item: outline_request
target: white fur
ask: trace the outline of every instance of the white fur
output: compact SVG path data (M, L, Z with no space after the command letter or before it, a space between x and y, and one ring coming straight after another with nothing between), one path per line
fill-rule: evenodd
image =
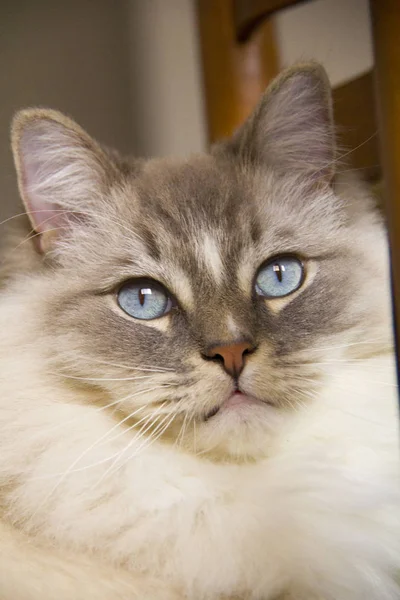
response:
M231 314L228 314L226 320L227 328L228 332L232 335L234 339L240 337L240 329Z
M193 309L194 303L194 299L192 287L190 280L182 269L175 265L173 268L173 272L171 276L171 281L173 286L173 290L176 296L179 297L182 304L185 308L189 309Z
M200 236L201 242L199 252L199 259L205 265L208 272L212 274L217 284L221 282L223 276L224 268L220 250L218 246L218 242L216 238L212 236L209 232L205 232Z

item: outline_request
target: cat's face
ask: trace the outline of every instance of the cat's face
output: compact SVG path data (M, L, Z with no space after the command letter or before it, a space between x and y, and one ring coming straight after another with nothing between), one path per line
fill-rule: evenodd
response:
M87 387L89 400L109 405L110 412L147 442L147 435L162 436L195 452L216 452L244 456L263 455L278 424L301 404L312 401L325 380L341 346L362 340L367 310L372 330L382 304L365 298L373 287L381 284L380 259L372 262L365 253L365 243L354 239L364 218L366 231L373 226L370 218L352 216L331 187L332 141L329 137L331 124L323 76L316 68L291 73L264 100L266 116L259 114L232 140L208 154L183 162L155 160L128 165L109 157L77 128L54 113L28 113L17 122L16 144L21 188L42 243L41 249L49 263L38 276L43 280L43 312L40 320L48 351L48 369L67 386ZM274 96L291 105L298 102L301 119L293 123L279 121ZM265 119L274 119L278 132L270 124L268 151L257 138ZM304 128L304 95L307 91L309 150L306 131L302 139L296 128Z

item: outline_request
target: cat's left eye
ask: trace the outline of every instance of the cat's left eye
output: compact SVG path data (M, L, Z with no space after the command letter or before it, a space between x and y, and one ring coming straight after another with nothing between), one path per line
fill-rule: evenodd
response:
M295 256L284 255L272 258L262 265L257 275L255 284L256 292L261 296L268 298L275 298L287 296L297 290L302 284L304 280L304 270L303 263Z
M118 292L117 297L119 306L129 315L137 319L146 320L150 320L160 318L169 312L173 306L173 302L168 291L162 285L155 281L146 279L139 279L135 280L131 280L122 285Z

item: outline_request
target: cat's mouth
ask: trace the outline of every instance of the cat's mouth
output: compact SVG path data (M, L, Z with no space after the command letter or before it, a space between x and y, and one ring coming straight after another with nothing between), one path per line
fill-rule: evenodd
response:
M235 391L230 397L221 404L212 408L205 416L203 420L207 421L213 417L220 413L235 411L245 411L255 406L262 406L269 405L269 402L262 401L252 396L245 394L240 391Z

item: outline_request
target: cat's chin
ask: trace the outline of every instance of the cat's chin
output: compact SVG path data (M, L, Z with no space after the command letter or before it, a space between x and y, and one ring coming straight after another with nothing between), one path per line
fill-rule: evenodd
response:
M215 407L207 413L197 435L197 445L201 447L202 454L219 459L229 459L239 462L246 460L255 460L267 456L270 450L272 440L280 428L282 421L282 416L280 411L270 403L240 392L236 392L231 395L220 405Z
M217 406L212 409L206 414L205 419L207 421L217 416L223 418L232 414L232 413L237 417L243 419L253 418L252 414L255 407L264 407L270 404L254 397L246 394L240 391L236 391L230 396L219 406Z

